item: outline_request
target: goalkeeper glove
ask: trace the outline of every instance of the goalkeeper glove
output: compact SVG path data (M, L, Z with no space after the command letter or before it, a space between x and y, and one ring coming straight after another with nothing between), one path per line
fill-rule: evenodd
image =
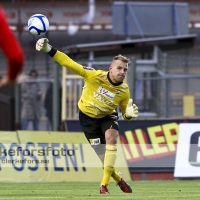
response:
M135 118L138 117L138 107L134 104L132 104L132 99L129 99L129 101L126 108L126 112L125 115L127 119L131 118Z
M51 48L52 50L52 46L48 44L49 40L46 38L43 38L39 39L36 43L36 50L38 51L42 51L47 53L50 52Z

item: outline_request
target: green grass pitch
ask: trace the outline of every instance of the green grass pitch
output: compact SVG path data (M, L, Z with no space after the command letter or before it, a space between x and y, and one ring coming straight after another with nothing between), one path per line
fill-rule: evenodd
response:
M130 200L200 200L200 180L179 180L175 181L135 181L129 182L133 189L133 194L126 194L121 191L118 186L116 186L114 182L111 182L109 186L110 195L99 195L99 183L86 182L54 183L1 183L0 190L0 200L8 200L12 199L19 200L23 200L48 199L46 200L73 199L101 200L106 199L121 200L125 199Z

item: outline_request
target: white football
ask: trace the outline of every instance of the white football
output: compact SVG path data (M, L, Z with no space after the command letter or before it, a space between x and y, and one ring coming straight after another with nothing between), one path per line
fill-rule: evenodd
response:
M45 34L48 31L49 27L49 21L47 17L45 15L41 14L36 14L32 16L31 16L28 21L28 28L30 32L34 35L40 36Z

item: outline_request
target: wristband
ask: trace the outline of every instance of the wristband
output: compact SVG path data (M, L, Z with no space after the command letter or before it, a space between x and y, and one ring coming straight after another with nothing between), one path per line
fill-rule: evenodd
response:
M54 57L55 53L56 55L57 50L52 47L50 51L47 53L52 57Z

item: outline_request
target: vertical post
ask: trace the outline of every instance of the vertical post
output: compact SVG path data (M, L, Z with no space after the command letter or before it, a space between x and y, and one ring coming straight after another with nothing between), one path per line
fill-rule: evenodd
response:
M14 96L15 102L15 128L16 130L20 129L20 111L19 107L20 103L19 90L19 86L17 83L15 86L15 91L14 89L15 93L14 95L15 97Z
M60 98L59 91L59 65L56 63L54 63L53 72L53 77L54 81L53 88L53 131L57 131L58 129L59 115L59 103L58 99Z
M63 122L66 118L66 95L67 91L66 86L66 82L67 70L64 66L62 69L62 104L61 109L62 107L61 112L62 117L61 115L61 118Z
M168 81L169 83L168 78L167 80L165 76L164 81L164 99L165 97L164 102L164 117L167 117L165 118L169 117L169 90ZM163 56L163 67L165 75L166 77L167 69L167 55L166 52Z
M128 72L128 81L130 92L130 96L133 100L134 103L135 101L135 93L136 77L136 64L135 59L133 56L130 60L130 64Z
M162 107L161 100L161 86L162 80L158 79L157 81L156 88L156 106L157 116L160 117L161 115L161 105ZM155 68L156 67L158 69L160 69L161 62L160 57L161 53L159 48L157 47L159 46L154 46L154 59L156 62ZM159 78L160 76L157 72L157 77Z
M46 78L49 78L50 74L50 70L49 63L50 56L47 54L45 54L45 60L46 64L45 62L46 70ZM49 38L49 33L47 30L46 37Z
M93 63L89 62L94 60L94 53L95 52L91 51L89 53L89 58L88 67L92 67L91 68L93 67Z

